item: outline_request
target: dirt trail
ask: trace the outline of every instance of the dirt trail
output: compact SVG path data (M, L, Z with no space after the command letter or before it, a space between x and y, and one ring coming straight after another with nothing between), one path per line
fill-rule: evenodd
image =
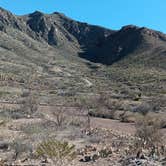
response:
M96 127L101 128L110 129L114 131L118 131L119 133L128 134L132 134L132 136L135 132L135 127L133 123L124 123L120 122L117 120L108 119L98 118L92 118L91 123L92 127Z

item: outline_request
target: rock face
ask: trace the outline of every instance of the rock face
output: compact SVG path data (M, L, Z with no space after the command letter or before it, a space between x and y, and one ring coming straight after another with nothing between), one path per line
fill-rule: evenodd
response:
M145 28L142 28L131 25L124 27L118 31L110 30L102 27L90 25L86 23L82 23L71 19L62 14L57 12L50 14L45 14L38 11L27 15L21 16L16 16L9 12L1 8L0 9L0 35L2 39L6 37L10 38L12 40L16 40L23 43L29 49L40 50L42 49L37 48L37 45L49 46L61 50L66 50L66 54L69 53L73 55L77 55L93 62L101 63L109 65L131 54L139 53L143 53L148 54L155 53L156 56L165 55L166 53L166 35L156 31ZM10 48L8 43L4 44L3 39L0 43L0 47L10 50L16 50L16 46L11 42ZM160 57L161 60L166 58ZM18 46L21 50L22 48Z

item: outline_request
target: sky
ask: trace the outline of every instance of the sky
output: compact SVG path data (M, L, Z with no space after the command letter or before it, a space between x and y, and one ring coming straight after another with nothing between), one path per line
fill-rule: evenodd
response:
M37 10L46 13L52 13L56 11L63 13L67 16L79 21L86 22L92 24L103 26L111 29L115 29L115 30L119 29L123 26L132 24L139 26L143 26L160 31L166 33L166 0L0 0L0 7L4 8L12 12L17 15L21 15L33 12Z

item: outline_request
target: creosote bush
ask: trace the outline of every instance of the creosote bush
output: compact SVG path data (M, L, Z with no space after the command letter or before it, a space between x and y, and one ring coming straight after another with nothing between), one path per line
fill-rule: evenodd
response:
M161 144L162 144L162 136L163 136L160 129L160 124L158 120L157 119L154 121L150 121L149 116L147 115L145 116L141 116L143 117L138 119L140 120L137 120L136 125L136 136L138 139L136 142L136 146L143 147L143 148L147 148L157 146Z

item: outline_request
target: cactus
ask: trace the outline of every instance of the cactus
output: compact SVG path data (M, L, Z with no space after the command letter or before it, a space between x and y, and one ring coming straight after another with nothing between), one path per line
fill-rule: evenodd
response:
M105 148L99 151L99 155L101 158L105 158L109 157L112 153L112 150L108 148Z

